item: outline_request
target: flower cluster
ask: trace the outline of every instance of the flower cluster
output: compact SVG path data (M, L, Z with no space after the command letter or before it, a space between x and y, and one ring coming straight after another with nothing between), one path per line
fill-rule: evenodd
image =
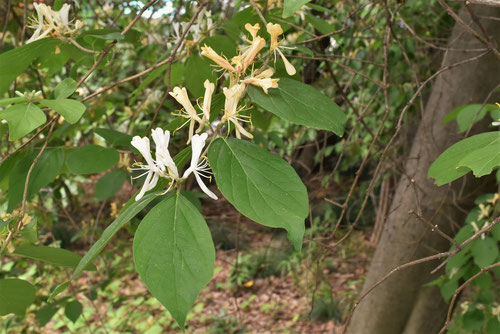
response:
M170 180L169 186L164 193L168 192L172 188L176 182L180 182L180 178L177 167L169 152L168 147L170 139L170 132L167 130L163 131L160 127L152 131L152 137L156 147L154 160L150 151L150 142L148 138L137 136L133 137L131 143L141 154L145 160L145 164L135 163L131 169L144 172L134 178L139 178L146 175L146 178L140 191L134 200L139 201L146 192L155 188L160 177L166 178ZM209 169L208 163L205 158L200 159L201 154L208 136L205 132L202 136L197 134L192 137L192 157L190 166L183 174L182 179L186 179L190 174L194 174L198 184L204 193L213 199L217 200L217 196L207 188L201 177L210 178L211 173Z
M229 60L205 44L201 49L201 54L215 62L223 71L227 71L229 75L229 86L221 88L225 98L223 114L220 120L211 124L218 124L216 129L212 128L210 122L212 96L215 90L215 84L207 80L203 83L205 89L202 104L198 103L199 113L192 103L185 87L174 87L170 94L182 107L179 111L179 116L187 120L178 129L189 123L189 128L187 144L192 144L192 154L191 165L180 178L177 168L167 149L171 133L158 128L151 133L156 146L156 160L151 156L149 138L134 137L131 144L138 149L145 159L145 164L134 164L134 170L145 171L139 177L147 175L142 188L135 200L142 198L145 193L155 187L160 177L168 178L170 182L167 192L177 183L193 174L203 192L213 199L217 199L216 195L207 188L201 177L209 178L211 174L207 159L201 156L208 134L200 134L208 124L211 133L217 134L223 124L227 124L228 133L234 126L236 137L240 139L242 135L252 140L253 135L242 126L241 122L250 122L250 117L241 113L246 108L239 105L245 94L248 85L252 85L262 88L267 95L269 89L278 87L279 78L272 78L274 70L266 67L269 60L279 54L283 61L288 75L294 75L297 71L284 55L279 37L284 32L279 24L267 23L267 31L270 36L270 44L268 58L258 70L254 68L255 61L266 44L265 39L258 35L260 28L259 24L252 25L247 23L244 28L249 32L251 39L247 39L248 44L240 49L240 53ZM174 30L178 31L179 26L174 26ZM206 25L211 26L211 21ZM246 75L249 69L250 73Z
M55 11L50 7L44 4L33 3L34 7L37 13L37 17L32 18L32 23L29 27L36 30L27 42L28 43L44 38L50 35L57 38L65 37L69 36L70 37L83 26L83 22L76 20L74 24L70 24L69 17L69 11L71 7L69 4L64 4L59 11Z

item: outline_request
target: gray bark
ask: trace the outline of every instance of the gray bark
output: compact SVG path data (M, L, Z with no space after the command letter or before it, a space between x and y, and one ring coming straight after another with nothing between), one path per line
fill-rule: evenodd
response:
M457 209L457 205L464 209L471 204L478 191L485 190L480 185L484 180L477 180L470 176L446 186L438 187L433 184L433 180L427 178L427 173L430 165L443 151L462 138L457 133L455 122L443 126L442 121L445 115L458 106L474 103L483 103L488 95L500 82L500 61L491 54L444 72L435 81L405 167L406 174L415 180L418 197L424 218L439 226L444 231L452 234L464 221L466 211ZM440 263L436 261L418 265L402 270L389 278L362 301L354 313L347 330L347 334L428 334L437 333L443 324L447 306L442 299L437 288L422 286L435 278L429 272ZM367 290L390 271L399 265L449 249L449 242L430 229L428 225L409 214L410 210L417 211L415 192L408 177L403 176L400 180L394 196L379 244L373 257L363 290ZM464 49L485 48L476 39L466 32L457 24L453 30L449 46L456 49ZM478 55L478 52L456 51L448 51L444 56L442 68ZM500 22L486 19L481 22L487 31L493 36L498 46L500 39ZM500 8L474 5L473 10L479 15L500 17ZM460 15L465 22L472 22L465 9L461 9ZM472 23L471 27L480 33L476 26Z

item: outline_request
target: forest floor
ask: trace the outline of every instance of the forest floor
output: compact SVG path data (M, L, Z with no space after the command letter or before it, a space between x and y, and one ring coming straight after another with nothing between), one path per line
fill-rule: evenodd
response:
M217 249L214 278L200 293L186 321L186 333L340 333L343 321L361 289L373 249L369 246L370 230L355 230L346 241L335 247L329 230L321 230L322 220L313 228L308 224L302 252L294 251L287 239L284 232L258 225L243 217L227 202L222 199L213 204L204 203L203 211L212 232ZM84 272L60 298L53 306L55 313L43 321L45 315L32 306L22 324L29 324L32 333L88 333L93 334L130 333L153 334L182 332L169 314L157 300L153 298L135 271L132 253L132 234L123 231L109 244L95 262L98 270L94 272ZM63 271L47 266L45 275L39 275L38 286L46 289L62 282L71 274L70 270ZM72 323L65 314L64 307L76 295L76 299L83 307L83 314ZM84 255L89 246L82 245L78 252Z

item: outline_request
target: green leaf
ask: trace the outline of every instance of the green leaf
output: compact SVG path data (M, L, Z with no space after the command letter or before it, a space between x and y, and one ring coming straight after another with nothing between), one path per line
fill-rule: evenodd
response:
M35 300L35 290L34 286L25 280L17 279L0 279L0 316L6 315L12 313L19 315L24 315L26 308Z
M33 259L42 261L59 266L75 268L78 264L82 258L81 256L65 249L52 247L35 245L27 243L25 243L16 248L12 255L16 255L26 257ZM91 264L84 269L86 270L96 270L95 265Z
M98 173L109 169L115 166L119 161L119 152L112 148L107 148L97 145L89 145L77 148L67 154L66 163L69 171L75 174L87 174Z
M295 12L299 10L303 5L311 1L312 0L286 0L284 1L283 12L282 17L285 18L292 16Z
M500 154L498 148L500 136L500 131L495 132L488 132L473 136L460 141L450 147L438 157L430 167L428 173L428 177L435 179L435 184L439 186L453 181L468 173L473 167L475 176L484 175L495 166L499 164ZM470 158L467 157L472 154ZM477 151L480 153L475 153Z
M64 150L59 148L49 148L44 151L36 165L33 168L27 190L27 201L40 190L54 180L59 173L63 165L64 159ZM32 163L39 152L37 151L32 152L18 163L12 172L9 179L9 196L8 211L10 212L15 209L22 199L28 171Z
M101 177L96 184L95 191L95 196L97 200L104 200L114 196L117 191L120 190L123 184L127 178L127 173L121 169L117 169L110 172Z
M333 25L318 17L308 13L306 13L305 16L305 21L309 23L317 30L321 33L326 35L334 31L336 29Z
M129 221L141 211L153 200L164 191L147 194L140 201L136 201L133 199L135 196L125 205L120 214L103 232L101 236L80 261L70 279L70 280L61 284L56 287L49 297L49 302L56 296L67 288L72 280L76 279L81 275L82 271L90 265L109 242L114 235Z
M78 319L79 317L82 313L83 308L81 303L76 300L67 303L65 309L65 313L66 317L72 321L74 324Z
M499 250L497 244L497 243L494 239L490 237L486 237L484 240L480 238L477 239L472 242L472 246L471 251L473 258L475 264L481 268L485 267L494 263L497 258L499 254Z
M458 107L448 114L446 116L443 120L443 124L446 124L454 119L456 119L459 129L459 133L463 133L474 123L476 123L483 119L487 112L497 109L498 107L492 104L487 104L483 106L482 104L471 104Z
M484 146L480 147L466 155L464 158L459 161L459 166L464 166L471 169L475 177L479 177L490 174L495 167L500 166L500 132L496 132L496 138Z
M278 89L270 89L268 94L265 94L261 88L255 87L250 85L248 92L250 97L253 101L264 109L282 118L295 123L319 129L330 130L339 136L343 135L346 117L339 107L329 98L311 86L292 79L280 78Z
M58 310L55 306L54 304L46 304L37 311L35 317L41 327L45 326L52 318L57 312Z
M187 146L181 151L173 158L174 162L176 165L178 170L182 170L185 165L190 161L192 153L192 149L191 146Z
M496 317L492 317L488 322L486 326L486 334L496 334L500 333L500 320Z
M185 71L185 84L191 95L190 96L191 99L196 99L199 97L203 96L205 89L203 85L204 81L208 79L211 83L216 83L217 77L210 64L205 58L198 55L192 55L187 61Z
M470 331L476 332L483 326L484 320L484 314L482 310L476 309L472 309L474 310L470 310L463 315L463 325L464 329L466 329Z
M215 35L204 39L200 44L203 45L205 44L210 47L214 49L217 53L226 57L229 59L237 55L237 46L235 42L227 36L223 35Z
M133 244L134 258L139 275L153 295L165 306L180 326L184 327L185 320L188 312L200 291L210 280L213 276L215 257L215 251L210 232L202 215L192 203L179 192L168 197L151 209L139 226L135 235Z
M296 45L293 47L295 51L298 51L306 54L312 57L314 56L314 52L310 49L301 45Z
M74 124L80 120L86 109L86 106L82 103L78 101L69 99L64 99L46 100L42 99L44 100L40 100L40 103L45 106L52 109L62 116L63 116L65 120L71 124Z
M106 140L107 143L112 146L123 147L132 147L131 144L132 136L129 135L115 130L103 128L98 128L94 130L94 132Z
M9 126L9 140L14 141L24 136L45 123L46 121L46 116L40 108L32 103L20 103L8 107L0 112L0 118L7 121Z
M71 78L66 78L66 79L59 83L56 87L54 91L54 97L57 99L63 99L68 97L73 94L78 87L76 81Z
M454 294L455 292L458 288L458 281L456 280L448 280L450 281L446 281L440 288L440 291L442 296L444 300L448 303L451 298Z
M272 227L286 229L290 240L296 249L300 249L305 228L304 221L309 211L308 197L306 188L299 177L291 166L279 157L250 142L229 138L219 138L214 141L208 150L208 156L218 187L227 200L245 216L261 224Z
M35 59L46 54L54 53L57 46L63 43L59 40L50 38L45 38L13 49L0 54L0 96L2 96L8 89L11 84L16 78L19 75L24 72L33 61Z

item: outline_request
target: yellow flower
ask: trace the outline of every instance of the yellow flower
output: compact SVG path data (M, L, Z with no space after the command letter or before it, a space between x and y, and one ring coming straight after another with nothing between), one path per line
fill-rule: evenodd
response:
M262 49L265 45L265 41L262 37L258 36L256 36L253 40L251 45L245 52L242 56L243 56L243 70L244 72L253 61L256 56Z
M267 32L269 33L271 37L271 41L270 50L271 52L275 50L275 49L279 47L278 37L282 34L283 34L283 30L279 24L268 23L266 27L267 28Z
M255 85L256 86L262 87L266 95L267 93L268 95L268 89L271 88L277 88L278 84L279 78L274 78L276 79L271 78L271 77L274 73L272 69L268 69L259 74L255 76L252 76L241 81L242 83Z
M280 56L285 66L286 70L289 75L293 75L296 74L296 70L292 64L288 61L280 49L280 41L278 41L279 35L283 34L283 30L279 24L268 23L266 27L268 32L271 36L271 40L270 51L272 52L274 51L276 56L276 51Z
M234 72L235 70L233 66L229 63L227 59L223 57L218 54L210 47L209 48L206 44L200 49L202 50L201 55L206 57L210 59L216 63L223 68L230 71Z
M254 40L257 36L257 33L260 29L260 25L257 23L254 25L253 26L249 23L247 23L246 25L245 23L245 28L251 35Z

